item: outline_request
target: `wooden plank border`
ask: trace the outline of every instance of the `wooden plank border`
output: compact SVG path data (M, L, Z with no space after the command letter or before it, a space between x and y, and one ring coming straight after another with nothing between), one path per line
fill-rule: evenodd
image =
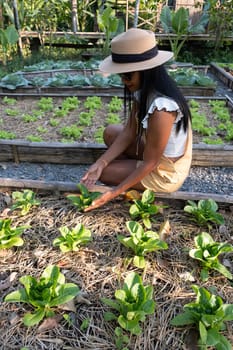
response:
M106 149L105 145L101 144L79 143L74 143L66 144L58 142L53 142L49 143L45 142L34 142L15 140L0 140L0 162L13 162L17 163L24 162L45 163L68 164L92 164ZM193 146L193 153L192 166L210 166L233 167L233 145L217 145L195 144Z
M233 76L229 73L227 72L222 68L216 64L212 62L210 65L210 69L217 78L221 81L228 87L232 90L233 90Z
M78 194L79 190L76 183L68 182L51 181L49 182L36 180L18 179L6 178L2 178L0 184L0 188L21 189L30 189L42 191L74 192ZM191 200L212 199L216 201L216 202L229 203L229 204L233 203L233 196L210 193L179 191L171 193L155 193L155 197L164 199L181 200ZM103 192L110 188L105 186L98 185L93 188L94 192L95 191Z

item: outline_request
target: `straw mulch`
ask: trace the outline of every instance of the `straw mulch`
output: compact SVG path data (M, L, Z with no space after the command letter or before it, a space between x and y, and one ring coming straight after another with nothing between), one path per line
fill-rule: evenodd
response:
M116 349L114 338L115 321L105 322L103 314L110 309L101 302L102 297L113 298L115 290L121 287L128 272L134 270L142 276L144 284L153 284L156 307L155 314L148 316L142 325L142 335L130 337L130 350L196 350L197 333L190 327L176 328L170 325L171 319L183 310L183 305L196 299L191 287L192 283L207 288L214 287L225 303L233 303L233 283L214 271L207 283L203 283L199 277L199 264L188 256L188 249L194 246L193 238L197 234L208 229L201 228L194 224L183 210L184 202L162 202L168 206L156 216L157 223L153 223L153 230L158 231L166 220L169 228L162 234L169 246L168 250L148 254L146 258L148 263L144 271L135 268L125 260L132 254L116 239L118 234L129 235L125 224L129 219L129 204L121 197L100 209L87 213L79 213L66 198L64 194L38 193L37 195L41 200L41 205L32 209L26 216L20 216L17 211L8 211L11 193L4 191L0 196L0 218L10 217L14 226L31 225L22 236L24 242L24 246L0 252L0 289L1 293L0 318L0 349L5 350L27 348L31 350L48 349L78 349L109 350ZM22 287L18 279L24 275L32 275L38 277L49 264L57 264L66 278L66 282L77 283L82 293L75 301L74 309L70 311L56 309L56 317L51 323L45 322L33 327L25 327L22 322L22 316L28 311L32 311L31 306L21 303L7 303L3 301L5 295ZM63 226L74 227L77 223L81 223L92 231L93 241L76 252L63 253L52 245L53 239L60 235L59 228ZM220 227L213 225L211 235L217 241L226 241L233 243L233 216L231 207L226 205L218 208L225 218L225 224ZM233 322L227 322L227 329L224 334L233 344ZM229 268L233 273L233 254L223 257L228 263ZM72 323L67 322L61 315L68 314ZM87 328L81 328L82 322L88 318Z

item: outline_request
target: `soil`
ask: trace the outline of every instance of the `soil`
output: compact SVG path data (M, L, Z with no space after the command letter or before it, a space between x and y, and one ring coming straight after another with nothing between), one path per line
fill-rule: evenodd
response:
M111 98L107 97L101 97L102 103L102 107L95 111L91 125L87 126L80 126L79 117L80 113L89 111L84 105L86 98L84 97L79 97L80 103L77 109L68 112L64 117L56 117L54 113L56 109L61 109L63 98L61 97L53 97L53 111L41 112L35 121L24 121L24 117L27 115L32 115L34 112L39 110L38 104L39 98L32 98L28 97L24 99L18 99L16 105L10 106L3 102L3 97L0 101L0 131L14 132L15 139L34 141L33 137L39 138L39 141L56 142L73 142L73 141L89 143L97 142L102 143L101 137L97 139L95 136L96 131L100 128L100 130L109 124L107 119L108 111L108 106ZM207 101L197 101L200 105L199 113L206 115L211 127L216 127L218 123L213 112L212 113ZM65 136L61 134L61 128L72 125L76 125L82 129L80 137L76 138L71 135ZM194 133L194 143L197 144L203 141L203 136L195 131ZM225 131L218 131L213 138L224 138L225 134ZM124 122L124 118L123 111L116 113L122 122ZM16 115L7 115L7 110L14 110ZM56 126L51 126L51 119L56 121L58 125ZM224 141L224 143L231 143L233 142L228 142Z
M196 299L191 285L201 286L221 297L224 303L233 304L233 287L232 282L216 271L212 270L208 280L204 283L200 278L200 266L197 260L190 258L188 253L189 249L194 248L194 237L202 231L210 232L215 241L233 243L233 211L229 206L219 206L218 211L224 217L225 223L221 225L212 224L208 227L197 225L184 210L184 202L156 202L162 207L152 223L152 230L160 233L160 238L168 243L168 249L149 253L145 256L147 264L144 270L135 268L129 260L132 256L132 251L124 247L117 239L118 234L129 236L125 223L130 220L129 207L132 203L127 201L125 197L120 197L102 208L85 214L78 211L64 195L37 193L35 197L42 202L39 206L31 208L28 214L22 216L19 210L11 211L12 195L10 191L0 192L1 219L10 218L13 227L28 226L22 235L24 246L0 251L0 329L0 350L19 349L23 347L35 350L60 350L64 349L97 350L109 350L116 349L114 331L118 325L117 321L104 321L104 312L114 310L102 303L101 298L114 298L115 290L121 288L128 273L133 271L142 276L144 285L153 285L153 299L156 303L155 312L151 315L146 315L145 322L140 324L142 330L140 336L131 335L128 350L196 350L198 334L190 326L174 327L170 323L173 317L183 312L183 306ZM24 326L22 319L26 312L33 312L33 307L24 303L3 302L6 295L23 287L19 280L21 276L29 275L39 279L45 268L50 264L58 266L68 282L77 284L81 293L75 300L64 308L54 308L56 316L31 327ZM75 252L61 253L58 247L53 247L53 240L60 235L59 228L65 226L72 228L80 222L92 232L92 241ZM229 271L233 274L233 255L224 253L221 259ZM233 321L226 321L226 330L222 333L233 345Z

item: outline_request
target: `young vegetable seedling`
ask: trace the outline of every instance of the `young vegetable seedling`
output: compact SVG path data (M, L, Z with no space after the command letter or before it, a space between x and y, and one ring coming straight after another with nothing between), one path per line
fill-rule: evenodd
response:
M26 313L23 318L23 321L26 326L33 326L37 324L45 318L54 316L55 314L54 308L58 306L66 303L74 298L79 293L79 289L74 283L65 283L65 276L60 271L59 267L55 265L51 265L46 267L42 275L38 280L34 277L29 275L27 276L22 276L19 280L25 287L6 295L4 302L19 302L26 303L32 306L36 310L32 313Z
M155 195L154 195L153 191L152 191L148 189L143 192L141 199L135 199L133 200L134 204L131 205L129 211L130 215L132 219L136 219L137 218L142 219L143 223L144 224L146 228L150 229L152 225L151 223L152 219L151 216L156 214L159 213L160 209L165 207L154 204L155 199Z
M188 200L188 205L184 206L184 211L190 214L193 220L200 225L203 226L207 225L210 229L211 227L210 222L218 224L222 224L224 223L224 219L222 215L218 213L217 214L218 207L217 203L213 200L212 199L209 199L205 200L199 200L198 203L194 202L195 201Z
M98 192L90 192L85 185L84 185L80 183L76 186L80 189L80 194L78 195L67 195L67 197L72 203L79 211L84 211L84 209L91 205L94 200L102 193Z
M59 229L60 233L61 231L61 236L54 239L53 244L55 246L59 246L61 251L64 253L66 252L73 251L77 251L79 250L81 245L84 245L90 241L91 241L91 231L85 228L83 224L79 223L72 229L67 228L69 227L64 226Z
M138 223L133 221L129 221L125 224L131 235L130 237L126 237L122 235L117 236L118 240L125 246L133 250L135 254L133 259L133 263L136 267L140 268L144 268L146 264L144 256L146 253L160 250L167 249L168 247L167 243L161 240L160 239L159 234L153 231L144 231L143 227Z
M31 207L40 205L40 200L36 199L36 197L35 193L31 190L30 190L27 189L22 192L18 191L13 192L12 195L13 201L13 205L11 206L11 210L20 209L21 209L21 215L25 215L30 211Z
M11 224L11 219L9 218L7 219L0 219L0 249L8 249L14 246L22 246L24 243L23 239L19 236L30 226L24 226L12 227Z
M201 278L203 281L207 281L209 276L209 270L213 269L217 271L229 279L232 279L232 275L224 265L220 263L218 258L220 254L225 253L233 252L233 246L228 243L219 243L214 241L210 234L206 233L207 232L203 232L194 238L196 248L190 250L189 253L190 257L199 260L202 266L201 274Z
M116 290L115 293L115 300L104 298L101 299L104 304L116 310L117 315L111 312L106 312L104 315L106 321L116 320L122 329L128 331L132 334L139 335L142 331L140 326L140 322L144 322L146 315L153 314L155 309L155 302L153 299L153 285L144 286L141 278L136 272L132 272L127 275L124 281L122 289Z
M184 305L184 312L178 315L172 319L171 324L174 326L189 326L193 324L198 328L200 337L198 343L198 349L205 350L209 347L219 350L232 350L232 346L225 336L224 336L219 332L227 328L226 327L224 322L233 320L233 304L224 304L221 297L210 293L207 289L193 285L192 288L196 295L196 301Z

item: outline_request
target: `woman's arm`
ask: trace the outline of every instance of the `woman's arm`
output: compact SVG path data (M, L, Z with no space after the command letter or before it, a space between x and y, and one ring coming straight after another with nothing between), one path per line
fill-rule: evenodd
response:
M104 168L112 161L125 151L135 139L136 135L136 120L135 116L136 110L136 104L134 104L132 110L131 114L123 130L117 137L112 144L104 153L88 170L81 180L83 184L90 188L93 186L100 177Z
M128 177L112 190L105 193L100 197L96 200L93 203L87 210L90 210L98 207L104 204L117 196L141 181L144 177L152 171L158 163L166 147L177 112L157 111L157 109L149 119L148 126L146 141L144 152L144 160L141 165L134 170Z

